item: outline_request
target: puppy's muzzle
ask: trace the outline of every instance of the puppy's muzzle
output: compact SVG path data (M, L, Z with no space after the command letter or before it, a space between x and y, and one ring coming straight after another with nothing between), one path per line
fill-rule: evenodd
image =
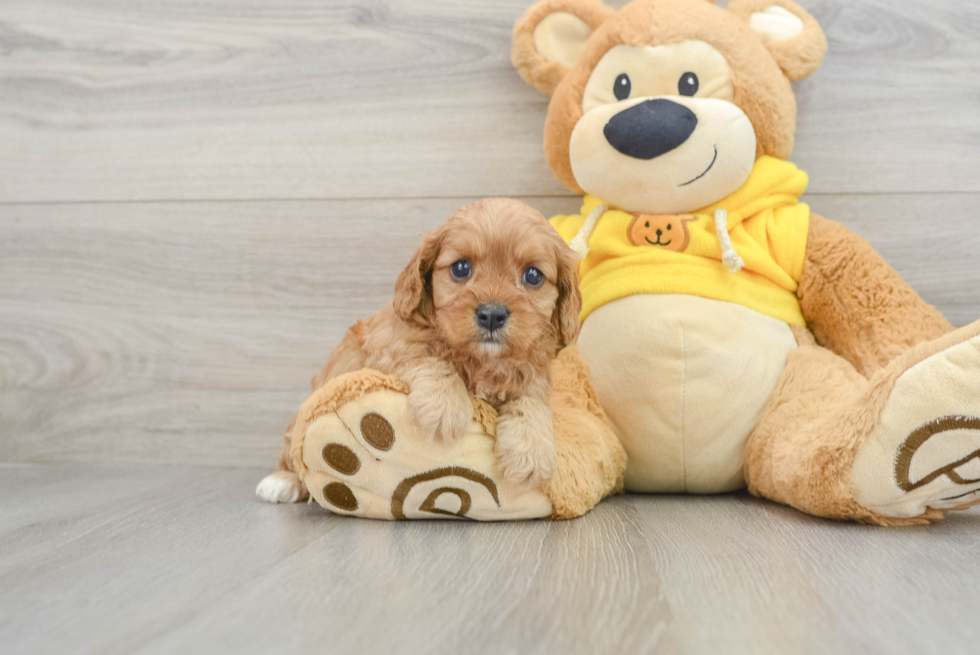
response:
M509 318L510 313L508 309L498 303L485 303L476 308L475 319L478 326L492 334L503 328L506 324Z

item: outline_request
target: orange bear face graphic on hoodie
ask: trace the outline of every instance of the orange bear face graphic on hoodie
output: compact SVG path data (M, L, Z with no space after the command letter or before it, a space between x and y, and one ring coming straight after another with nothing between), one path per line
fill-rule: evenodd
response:
M638 246L647 245L660 247L677 252L683 252L687 247L690 241L690 234L687 223L698 218L693 215L666 215L636 214L628 229L628 236L631 243Z

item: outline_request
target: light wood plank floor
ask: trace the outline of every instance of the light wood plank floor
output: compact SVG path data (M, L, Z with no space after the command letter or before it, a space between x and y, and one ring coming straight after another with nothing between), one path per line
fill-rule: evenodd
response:
M441 523L388 524L331 517L315 506L270 507L253 500L253 485L275 462L281 430L346 326L382 306L419 236L466 202L489 194L519 197L549 214L574 210L579 202L553 178L540 151L547 99L522 83L508 63L510 26L532 0L5 0L0 3L0 652L550 652L975 653L980 647L980 510L971 510L929 528L881 530L821 521L747 496L616 498L577 522L468 525ZM794 161L811 174L810 206L867 237L920 293L960 326L980 316L980 4L958 0L799 0L822 22L831 43L826 65L812 78L795 84L801 113Z

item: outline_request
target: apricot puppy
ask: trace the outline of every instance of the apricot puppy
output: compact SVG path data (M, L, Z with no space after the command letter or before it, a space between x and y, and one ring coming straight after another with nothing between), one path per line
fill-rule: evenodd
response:
M471 394L498 408L496 451L501 472L511 482L537 485L553 476L556 460L549 395L551 390L550 363L560 349L576 339L582 300L578 287L575 255L541 213L515 199L487 199L462 207L438 229L423 236L423 243L396 282L394 300L383 309L352 327L332 353L320 374L313 379L314 391L338 375L366 367L399 377L410 386L409 403L420 425L437 438L452 439L463 433L472 420ZM287 427L279 471L262 480L256 494L270 502L296 502L307 494L293 470L288 448L293 424Z

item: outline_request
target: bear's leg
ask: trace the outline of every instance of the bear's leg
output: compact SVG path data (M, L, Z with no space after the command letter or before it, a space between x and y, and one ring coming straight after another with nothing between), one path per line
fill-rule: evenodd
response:
M334 378L311 395L300 409L290 440L290 460L281 466L297 473L315 501L335 513L385 519L462 517L483 520L508 520L532 518L565 519L583 515L605 496L622 490L626 456L598 403L586 369L573 345L563 350L553 365L553 387L550 400L554 416L554 438L559 461L551 481L539 488L510 483L500 473L494 453L495 411L483 402L475 401L473 423L460 438L449 442L434 439L413 420L408 403L408 387L401 381L366 369Z
M819 516L884 525L926 523L943 517L946 511L965 508L980 501L980 322L911 349L867 380L849 362L816 344L803 329L798 332L800 347L790 355L785 371L765 415L749 439L745 475L751 492Z
M788 356L786 367L764 415L750 436L746 452L745 475L749 491L755 495L790 505L805 512L831 518L867 518L855 501L848 480L849 469L862 437L853 419L870 391L870 384L848 361L817 345L806 330L794 328L800 347Z
M553 385L550 399L554 417L555 444L559 462L548 487L548 495L552 503L552 519L574 518L589 511L606 496L622 492L627 458L626 451L610 426L590 379L588 368L581 359L576 346L572 345L563 349L552 367Z
M868 379L893 359L915 346L939 338L954 329L937 310L924 301L874 249L867 241L834 222L812 214L809 228L807 252L797 294L808 326L820 344L845 358Z
M485 405L474 405L473 421L465 433L451 441L440 440L425 432L414 418L408 399L408 387L394 378L367 370L338 376L316 391L301 407L291 439L293 466L315 502L337 514L383 519L428 518L464 518L482 520L509 520L547 517L552 507L543 490L508 483L495 469L492 409Z

